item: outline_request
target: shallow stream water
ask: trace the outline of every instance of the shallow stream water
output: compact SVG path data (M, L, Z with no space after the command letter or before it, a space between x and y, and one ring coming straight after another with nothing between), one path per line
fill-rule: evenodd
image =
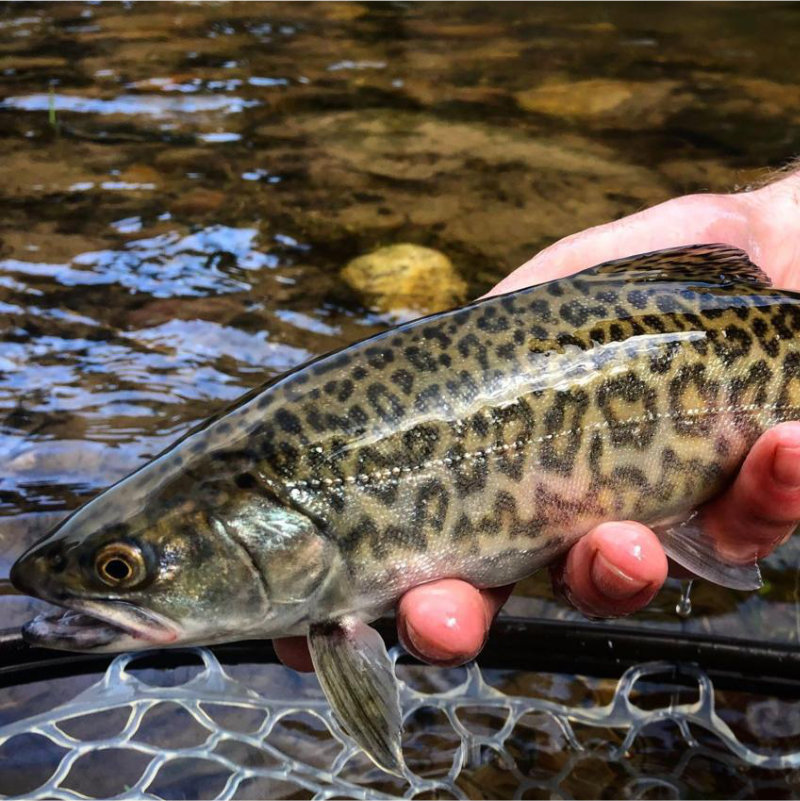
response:
M742 187L798 153L800 101L796 54L798 4L588 4L466 3L191 4L67 3L0 3L0 535L0 576L19 552L64 514L155 454L189 427L276 373L389 326L397 316L367 308L338 275L348 260L383 245L411 241L447 254L475 297L543 247L572 232L617 218L677 195ZM760 594L734 593L700 583L692 593L692 615L676 615L681 586L671 583L648 611L619 625L644 625L799 643L797 548L790 546L769 559ZM508 607L516 613L568 618L575 614L555 600L543 578L526 581ZM15 626L31 613L27 600L3 597L0 628ZM563 793L580 797L597 788L579 777ZM505 785L488 782L477 794L503 793ZM621 792L609 773L606 795ZM9 699L0 712L18 718Z

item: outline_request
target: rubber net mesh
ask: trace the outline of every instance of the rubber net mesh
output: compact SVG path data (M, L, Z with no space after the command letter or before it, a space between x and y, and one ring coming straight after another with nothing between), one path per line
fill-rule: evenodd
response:
M282 670L302 691L268 681L259 689L234 677L238 666L223 667L209 649L193 649L199 660L194 674L175 686L157 686L142 679L133 654L116 657L99 681L50 711L0 727L0 751L7 756L46 742L52 771L37 787L25 786L25 797L213 798L306 797L312 798L473 797L600 797L606 784L615 797L680 797L703 788L687 786L685 775L713 771L716 783L725 771L739 782L725 786L727 797L752 795L753 788L746 778L749 768L782 778L800 776L800 741L768 738L770 722L798 713L794 705L776 708L774 699L762 700L726 720L716 707L713 684L699 668L682 668L697 684L692 688L664 690L663 680L673 668L656 662L629 669L618 682L585 679L575 692L576 678L562 686L574 688L566 699L551 676L494 670L484 675L475 664L458 672L397 665L406 723L404 750L415 779L409 784L388 777L372 765L337 724L313 680L274 666L248 666L249 670ZM662 742L667 759L655 760L652 742ZM539 684L525 686L520 676L539 675Z

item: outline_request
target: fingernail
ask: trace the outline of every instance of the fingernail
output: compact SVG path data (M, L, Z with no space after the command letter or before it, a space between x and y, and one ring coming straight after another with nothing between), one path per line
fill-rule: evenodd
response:
M773 461L772 471L774 480L778 483L792 489L796 489L800 488L800 448L784 446L779 445L776 449Z
M610 562L601 552L597 551L591 567L591 577L597 589L605 596L614 600L628 600L636 595L648 586L648 581L632 577Z

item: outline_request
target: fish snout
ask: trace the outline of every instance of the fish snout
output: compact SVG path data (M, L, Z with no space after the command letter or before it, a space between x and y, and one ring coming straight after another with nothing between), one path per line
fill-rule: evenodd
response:
M47 599L50 595L46 589L53 583L54 576L63 571L66 564L66 558L60 552L49 549L34 548L20 556L12 565L9 576L12 585L19 591L32 596Z
M26 556L22 556L15 561L11 568L9 577L12 584L18 591L25 594L32 595L33 591L30 579L30 559Z

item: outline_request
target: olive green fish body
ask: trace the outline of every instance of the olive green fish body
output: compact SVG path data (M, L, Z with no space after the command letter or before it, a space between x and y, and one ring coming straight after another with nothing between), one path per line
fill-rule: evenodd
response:
M410 586L442 576L462 577L485 587L518 579L553 559L597 522L629 518L651 524L687 512L717 493L732 477L750 446L764 430L780 421L800 418L800 298L740 274L734 280L706 275L708 251L697 247L662 273L663 254L655 254L652 267L638 258L633 276L623 262L405 325L315 362L276 383L200 435L213 466L217 430L228 422L248 429L247 450L252 453L251 480L312 517L342 553L349 586L378 605L391 602ZM715 252L715 267L726 264Z
M38 618L25 626L25 637L38 644L77 650L114 650L308 633L309 648L324 690L346 728L382 768L403 775L399 697L390 659L377 633L366 625L414 585L445 577L461 577L481 587L502 585L526 576L560 555L600 521L633 519L654 527L668 554L701 576L737 589L758 587L758 568L719 550L694 511L728 484L756 439L777 422L800 419L800 295L770 287L768 279L737 249L704 244L610 262L569 277L415 321L311 362L266 385L189 433L161 455L75 512L15 563L10 577L17 588L67 607L62 616Z

